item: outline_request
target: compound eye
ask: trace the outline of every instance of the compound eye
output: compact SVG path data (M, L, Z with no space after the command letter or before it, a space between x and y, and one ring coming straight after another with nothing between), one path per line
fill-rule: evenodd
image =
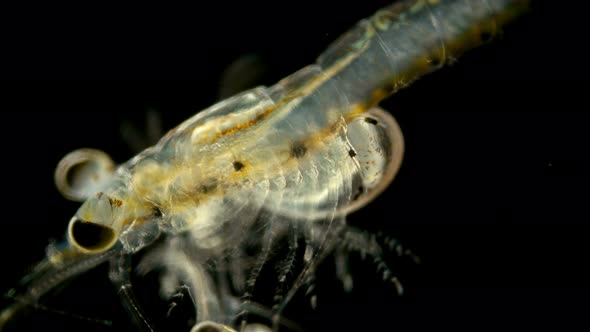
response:
M71 244L72 244L82 251L88 253L98 253L103 252L109 249L113 246L117 239L115 231L110 227L87 221L74 217L70 222L68 229L68 236Z

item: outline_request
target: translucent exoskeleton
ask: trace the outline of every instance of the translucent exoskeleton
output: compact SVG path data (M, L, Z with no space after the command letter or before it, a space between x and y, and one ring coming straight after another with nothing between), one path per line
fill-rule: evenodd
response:
M461 54L493 37L505 22L510 21L526 7L526 0L410 0L395 3L358 24L329 47L314 64L303 68L272 86L254 88L222 101L198 113L166 134L159 142L118 167L101 151L86 149L74 151L63 159L56 170L56 184L66 198L84 202L68 224L66 244L49 248L47 255L22 282L23 292L13 294L14 303L0 314L0 329L21 309L34 303L62 282L107 261L111 265L110 279L116 286L125 306L141 328L152 331L157 328L143 312L134 296L130 275L132 255L146 249L138 266L139 273L161 270L161 297L170 298L182 291L194 302L196 321L191 331L255 331L278 330L281 325L293 325L281 315L296 293L311 280L318 264L329 254L336 253L337 273L346 289L352 286L346 264L346 252L357 251L373 257L387 279L401 287L382 258L384 249L374 236L347 226L346 215L365 206L391 183L401 164L404 148L401 130L392 115L376 106L380 101L424 75L441 67ZM272 257L277 260L276 275L277 288L270 309L260 309L255 304L254 293L261 269ZM248 322L249 313L262 310L269 318L269 326Z

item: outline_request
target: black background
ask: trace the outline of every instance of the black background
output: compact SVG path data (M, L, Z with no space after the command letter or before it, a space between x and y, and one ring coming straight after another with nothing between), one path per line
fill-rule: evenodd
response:
M395 237L421 257L422 264L394 267L407 291L399 298L391 286L381 283L371 264L359 262L353 266L358 279L353 293L346 297L329 277L317 287L327 294L318 297L318 310L305 319L305 325L320 330L379 328L385 331L408 331L432 329L479 330L588 329L589 273L586 266L590 255L588 205L590 136L587 103L589 81L583 9L539 1L531 13L505 29L503 37L463 56L456 64L419 81L382 104L397 117L407 140L407 155L397 179L379 199L348 219L357 227L383 231ZM312 61L329 43L354 23L387 3L382 1L351 3L299 1L288 3L209 3L194 7L159 6L74 8L3 8L1 76L6 79L0 92L3 191L1 241L3 289L9 289L35 260L41 259L49 238L60 239L77 204L62 199L53 186L53 169L61 157L75 148L92 147L107 151L120 163L133 155L118 131L125 120L142 128L147 109L158 110L167 129L216 101L220 74L231 62L245 54L256 53L269 69L261 84L270 84ZM38 311L13 324L17 331L49 326L81 330L114 331L130 328L103 268L76 280L59 295L62 300L47 305L53 310L64 310L69 315ZM74 318L73 314L113 320L112 328Z

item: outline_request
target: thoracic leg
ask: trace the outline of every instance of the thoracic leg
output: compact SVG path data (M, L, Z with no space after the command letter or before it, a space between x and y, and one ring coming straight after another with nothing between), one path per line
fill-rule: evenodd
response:
M291 300L302 285L308 281L315 271L320 262L330 253L334 247L337 235L345 225L345 221L342 217L329 222L322 231L322 235L317 239L313 239L314 235L311 235L312 239L307 245L306 252L308 257L303 257L306 261L303 269L297 277L289 290L280 303L274 307L272 320L273 326L273 331L277 331L280 321L281 315L287 305ZM307 251L311 249L311 253Z
M153 326L149 321L139 305L134 294L130 277L131 265L131 255L123 251L110 260L111 266L109 277L116 288L125 308L132 316L136 324L143 330L153 332L154 330Z
M360 253L363 258L367 256L372 258L378 272L382 273L383 280L392 282L396 288L398 294L403 295L403 287L400 281L393 273L391 269L386 263L383 256L383 246L379 244L377 238L382 238L386 245L388 250L396 252L398 256L410 256L418 264L420 259L410 251L403 249L401 245L394 239L384 236L356 229L348 226L340 243L340 250L351 252L355 251ZM345 279L343 282L346 288Z
M250 305L256 282L260 274L265 263L268 261L273 243L275 228L274 230L275 225L273 221L269 220L268 230L266 230L262 240L261 251L258 255L250 274L246 282L244 295L243 308L240 314L241 318L241 324L240 331L245 331L248 324L249 305Z

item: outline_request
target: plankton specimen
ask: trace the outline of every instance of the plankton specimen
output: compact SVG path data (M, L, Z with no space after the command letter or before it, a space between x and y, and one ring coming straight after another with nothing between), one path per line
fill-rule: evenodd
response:
M222 101L195 115L167 133L157 144L117 167L105 153L90 149L77 150L67 155L58 165L55 176L58 188L67 199L84 201L67 226L67 243L48 247L47 255L22 282L23 292L10 291L15 302L0 314L0 328L22 309L35 304L47 293L65 281L106 261L110 262L110 279L116 286L124 305L140 327L146 330L156 329L135 298L131 279L132 255L144 254L136 269L144 274L161 270L161 295L166 298L187 293L194 305L196 321L191 331L268 330L291 324L282 317L285 308L302 288L311 284L319 263L332 253L336 253L337 273L345 288L352 288L345 255L353 250L373 258L386 279L403 289L383 259L384 248L373 235L346 225L346 216L368 204L391 183L401 165L404 149L403 137L395 118L376 106L380 101L422 76L443 66L464 52L488 40L526 7L526 0L414 0L395 3L358 24L329 47L317 61L269 87L254 88ZM271 260L276 261L276 289L271 307L263 311L269 318L269 326L248 323L250 313L257 310L255 296L261 271Z

